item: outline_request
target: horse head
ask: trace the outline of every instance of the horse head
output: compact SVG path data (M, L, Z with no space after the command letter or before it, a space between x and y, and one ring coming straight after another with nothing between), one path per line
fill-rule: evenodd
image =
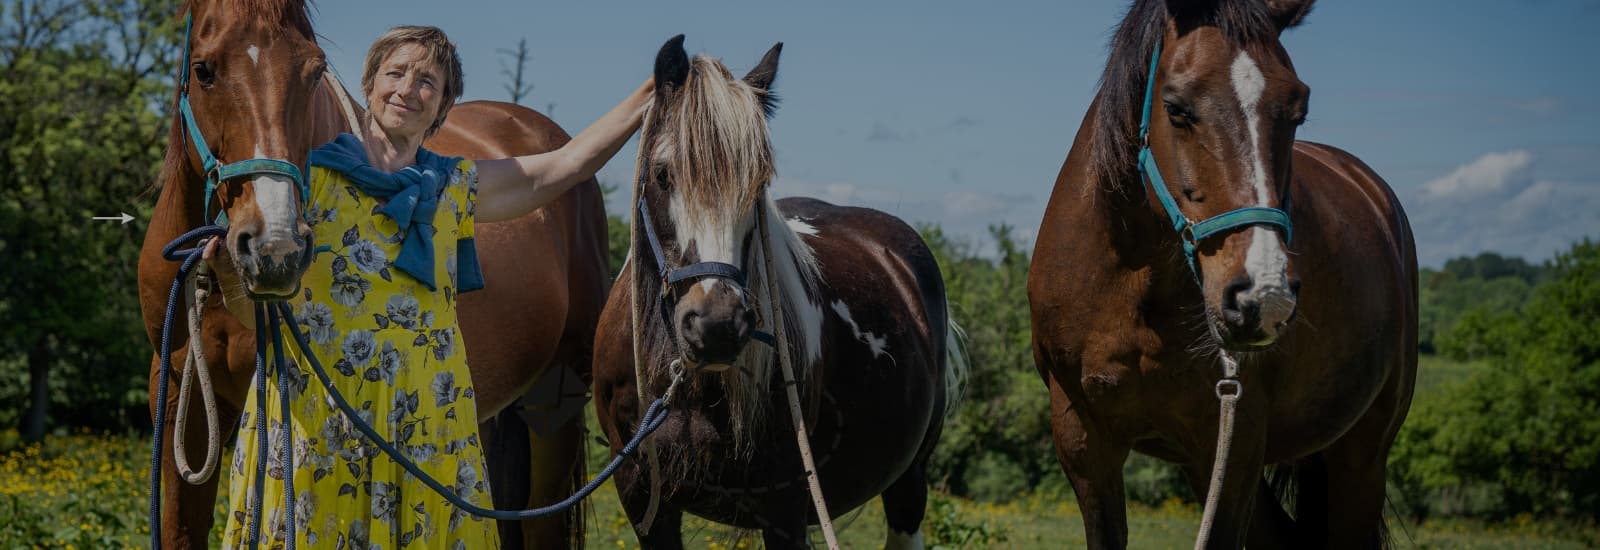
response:
M748 343L757 321L744 274L755 268L753 248L760 248L755 228L767 204L766 191L775 171L766 120L776 105L771 89L782 44L775 45L744 79L734 78L722 62L703 56L688 58L680 36L669 41L658 54L655 66L656 92L642 131L639 194L643 211L665 213L665 218L643 220L658 235L663 272L673 271L684 278L667 281L664 291L673 305L668 323L686 364L722 367L733 363Z
M1148 160L1141 160L1150 207L1175 223L1190 254L1191 267L1200 280L1211 330L1225 346L1244 349L1275 343L1295 314L1299 281L1292 258L1286 252L1291 230L1288 217L1292 149L1297 128L1305 121L1310 89L1299 80L1278 35L1299 22L1310 8L1312 0L1186 2L1171 0L1164 3L1169 17L1154 19L1145 39L1154 43L1144 61L1151 76L1145 84L1142 130Z
M187 5L190 23L178 94L180 109L186 102L189 112L174 119L164 181L199 187L197 182L212 181L216 188L196 189L187 203L208 222L219 213L226 216L228 228L224 246L248 295L255 299L281 298L295 293L312 256L311 231L301 212L307 182L304 167L313 143L311 100L327 66L323 50L317 45L303 1L233 0L195 1Z

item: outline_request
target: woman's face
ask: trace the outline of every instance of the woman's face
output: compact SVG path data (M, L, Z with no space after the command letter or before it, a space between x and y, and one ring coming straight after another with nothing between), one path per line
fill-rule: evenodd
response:
M422 136L433 123L439 111L443 93L443 75L437 66L426 58L427 49L415 44L406 44L397 48L380 64L367 100L372 118L386 133L408 137Z

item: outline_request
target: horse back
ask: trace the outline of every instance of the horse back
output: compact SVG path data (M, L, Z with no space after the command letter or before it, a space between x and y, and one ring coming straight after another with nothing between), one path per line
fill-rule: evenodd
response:
M824 365L814 374L834 393L849 418L902 418L908 441L883 448L915 449L930 429L946 407L943 374L946 367L946 338L949 322L944 285L935 257L917 232L898 218L874 209L836 205L810 198L785 198L777 204L787 222L811 248L820 270L819 301L823 314Z

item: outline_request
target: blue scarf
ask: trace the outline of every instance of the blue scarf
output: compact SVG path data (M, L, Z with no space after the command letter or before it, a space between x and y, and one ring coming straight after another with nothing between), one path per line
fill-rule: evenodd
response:
M394 220L403 235L400 254L391 262L396 268L418 280L431 290L436 290L433 236L437 231L433 224L442 192L461 159L457 157L445 157L422 148L417 149L416 163L393 173L386 173L369 164L364 146L356 135L340 134L336 139L314 150L309 157L310 165L323 167L339 172L365 194L389 201L378 211ZM463 238L457 242L457 293L481 289L484 285L473 238Z

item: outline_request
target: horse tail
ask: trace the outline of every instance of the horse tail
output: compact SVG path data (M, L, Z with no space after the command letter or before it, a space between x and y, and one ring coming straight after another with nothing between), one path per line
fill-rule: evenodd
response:
M591 499L585 499L568 512L568 519L567 548L573 550L581 550L585 548L586 532L588 517L593 511ZM568 488L571 494L576 494L588 483L587 434L587 427L580 424L579 433L579 443L575 451L578 455L569 480ZM576 421L582 423L585 416L580 414Z
M946 418L953 416L965 394L971 368L967 332L952 318L947 319L946 342L946 363L944 371L945 401L944 414Z

